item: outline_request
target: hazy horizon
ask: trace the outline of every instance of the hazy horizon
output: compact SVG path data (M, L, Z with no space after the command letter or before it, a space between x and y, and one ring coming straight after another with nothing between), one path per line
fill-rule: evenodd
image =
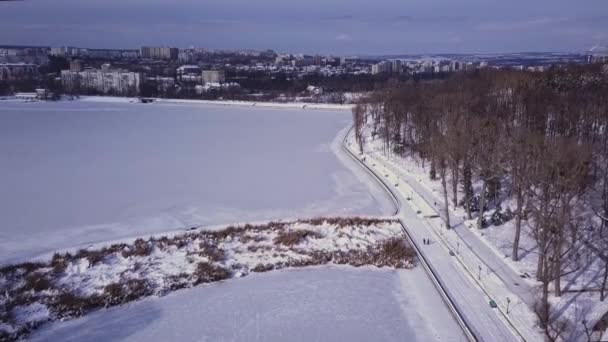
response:
M590 0L583 5L563 0L527 2L520 0L510 2L471 0L454 3L447 0L415 1L382 0L371 3L360 0L343 0L284 3L277 0L250 1L238 0L204 3L191 0L78 1L74 0L25 0L0 2L0 43L7 45L77 46L95 48L137 48L143 45L159 45L184 47L193 46L214 49L268 49L297 53L314 53L344 55L389 55L471 53L486 54L528 52L574 52L583 51L596 44L605 44L608 39L608 1Z

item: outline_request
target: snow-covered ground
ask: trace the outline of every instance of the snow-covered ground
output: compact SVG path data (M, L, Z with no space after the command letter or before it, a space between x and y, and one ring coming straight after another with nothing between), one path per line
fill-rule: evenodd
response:
M260 225L231 226L221 230L207 230L191 231L170 237L166 236L137 240L133 243L118 243L93 249L81 250L76 253L56 254L50 259L36 264L28 263L0 268L0 320L5 325L0 327L0 340L7 335L13 338L24 336L40 324L77 317L100 308L115 306L153 295L165 295L173 291L206 283L291 267L301 267L330 264L400 268L412 268L415 264L415 250L404 241L399 223L395 221L361 218L325 218L291 222L270 222Z
M373 182L363 183L367 179L360 169L345 164L340 149L341 137L335 135L350 123L350 114L346 111L305 110L294 108L265 108L218 105L198 102L140 104L117 98L90 98L76 101L22 103L15 101L0 101L0 159L0 263L12 262L64 248L203 225L323 215L390 214L391 205L386 196Z
M121 240L175 230L169 236L193 226L325 215L386 215L393 212L393 203L375 181L341 151L341 142L351 118L347 108L322 109L289 105L262 108L246 104L161 101L144 105L128 99L89 98L80 101L52 103L20 103L9 101L0 102L0 154L7 167L0 169L0 216L4 221L0 234L0 263L48 256L51 251L94 245L103 247L103 241ZM187 340L197 341L370 340L464 341L465 337L422 267L404 271L363 267L325 266L302 269L276 271L194 287L96 312L75 320L48 324L32 338L36 340L91 341L121 340L136 341ZM17 307L18 318L37 321L51 314L36 303ZM81 264L71 275L87 274L96 268ZM152 270L165 261L150 261L151 277L160 273ZM97 275L110 277L118 270L108 270ZM261 256L245 260L253 265ZM357 247L359 243L350 238L346 242Z
M230 106L252 107L275 108L301 109L310 110L327 110L350 111L353 105L345 104L314 103L296 102L259 102L245 101L223 100L201 100L179 99L153 99L157 103L181 103L199 105ZM82 96L76 101L89 102L120 103L130 103L141 102L138 98L115 97L109 96ZM351 99L353 96L351 93Z
M479 267L487 271L485 276L480 276L480 282L486 291L497 298L512 297L520 297L520 302L511 302L510 312L521 309L521 314L508 316L514 323L532 332L536 324L536 318L532 313L532 308L537 299L539 283L535 280L537 256L535 241L527 222L523 221L518 263L511 260L515 220L496 226L491 224L482 230L476 228L476 217L467 221L465 210L461 207L454 208L450 202L450 212L453 229L448 232L444 232L442 237L452 249L460 251L459 256L473 272ZM598 291L580 292L581 288L599 288L602 271L600 263L595 257L595 262L588 262L583 258L585 266L565 276L562 296L558 298L551 295L550 299L554 312L567 320L569 333L564 336L569 342L584 338L582 321L587 320L589 326L593 326L608 310L608 303L599 302L599 295ZM433 181L429 179L429 163L423 164L416 158L409 156L403 157L392 154L387 155L383 152L382 141L372 139L367 129L365 154L370 163L374 163L401 182L400 190L408 189L413 201L418 203L424 216L443 215L443 189L439 180ZM510 208L514 212L515 202L507 198L502 204L502 209ZM442 218L437 218L428 226L443 227ZM481 185L478 180L474 185L476 193L480 191ZM488 210L485 214L488 222L494 210ZM463 197L463 193L459 193L459 198ZM448 178L448 189L451 189Z
M368 267L356 268L338 266L324 266L302 269L294 269L254 275L241 279L234 279L175 292L161 298L151 298L116 308L100 311L76 320L53 324L35 334L31 341L95 342L103 341L282 341L465 341L464 337L421 268L401 271Z

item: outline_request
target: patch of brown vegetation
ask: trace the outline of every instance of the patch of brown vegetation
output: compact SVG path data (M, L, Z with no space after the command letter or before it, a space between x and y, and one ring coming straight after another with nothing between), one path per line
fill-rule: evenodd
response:
M129 279L118 283L113 283L106 286L103 293L104 301L106 305L116 305L125 303L136 300L142 297L150 295L154 292L146 280L140 279Z
M128 246L122 251L122 255L124 258L128 258L132 256L147 256L151 254L154 249L154 245L153 245L152 241L146 241L140 238L136 240L132 246Z
M216 265L206 262L199 262L196 269L193 274L194 278L194 284L197 285L197 284L213 282L228 279L231 275L230 271L220 266Z
M55 253L52 258L50 265L53 269L54 274L59 274L63 273L66 269L68 265L70 257L69 254L64 255L57 253Z
M275 269L275 266L272 264L265 264L259 263L261 264L258 264L251 270L252 272L261 273L270 271Z
M278 234L273 240L275 244L279 244L287 246L293 246L299 244L308 238L321 238L324 236L318 232L313 231L309 230L281 230Z
M311 219L305 220L301 220L298 222L306 223L314 226L318 226L326 224L331 225L335 225L342 228L347 226L351 227L360 226L368 226L381 224L394 222L394 220L388 219L367 218L359 217L318 217Z
M219 248L215 245L210 244L207 242L201 242L199 246L201 250L199 255L208 257L210 261L217 262L221 262L225 260L226 258L226 253L223 249Z
M195 285L223 280L232 277L233 273L264 272L290 267L302 267L332 263L356 266L370 265L404 268L413 266L414 252L402 239L391 239L365 249L358 248L350 251L328 251L303 249L301 244L308 239L324 238L323 234L313 229L295 229L293 224L302 223L313 226L334 225L340 236L348 236L349 229L365 231L365 227L392 222L393 220L355 217L351 218L330 217L290 222L272 222L256 225L231 226L219 231L190 231L171 237L164 236L156 238L138 239L131 244L121 243L95 250L82 248L75 254L56 252L48 263L26 263L1 267L0 274L7 280L0 289L0 293L9 293L10 300L0 304L0 319L14 307L39 302L46 304L56 318L77 317L93 309L123 304L155 293L160 294ZM69 290L55 287L55 279L63 275L69 264L86 258L91 266L106 262L106 258L120 256L127 258L134 256L150 256L156 248L163 251L167 248L183 248L192 244L187 250L186 261L197 263L195 271L166 277L163 284L157 285L142 279L122 279L118 282L108 285L97 295L85 297ZM266 251L282 261L268 263L260 263L251 269L242 264L221 265L227 260L227 252L218 246L230 241L239 241L248 245L232 252L241 253L245 247L251 252ZM132 260L130 271L137 272L148 259ZM201 263L199 256L206 256L210 261ZM276 234L274 245L267 241ZM153 257L149 262L155 262Z
M46 263L34 262L26 262L21 264L17 264L7 265L0 268L0 274L8 277L9 276L14 275L20 272L24 274L28 274L35 271L39 270L41 268L46 267Z
M91 267L96 265L97 263L102 262L109 253L106 248L99 250L94 250L80 249L74 256L74 258L79 259L85 258L88 260L89 264Z
M35 272L28 274L25 278L25 283L21 290L24 291L44 291L52 288L52 285L49 279L41 272Z
M53 298L53 302L49 305L59 318L72 317L77 317L94 308L101 306L101 301L98 296L82 297L68 291L64 291Z

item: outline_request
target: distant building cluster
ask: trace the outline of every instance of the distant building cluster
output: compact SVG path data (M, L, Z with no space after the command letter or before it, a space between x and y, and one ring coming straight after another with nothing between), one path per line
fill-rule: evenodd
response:
M177 48L167 47L140 47L140 54L141 58L148 59L173 60L177 60L179 55L179 51Z
M371 66L371 73L375 75L382 74L398 74L407 73L411 74L434 73L443 73L454 72L477 69L487 67L487 62L465 62L454 60L431 59L427 60L423 59L417 60L407 60L393 59L379 62Z
M588 61L590 63L608 63L608 47L604 46L596 45L589 50Z
M594 46L587 54L531 53L495 55L442 55L398 56L381 60L371 57L294 54L290 53L277 53L272 50L259 51L245 50L214 50L194 47L182 48L163 46L142 46L137 49L97 49L68 46L45 47L27 46L0 46L0 92L12 94L20 92L30 92L37 88L48 87L55 95L64 92L75 94L105 94L148 97L221 98L228 96L234 98L263 99L296 98L311 101L350 101L361 94L381 86L391 78L407 78L413 75L432 78L441 74L489 68L506 68L531 71L544 71L548 66L568 62L583 63L608 62L608 49Z
M66 46L62 46L60 47L50 47L50 55L60 57L83 57L104 59L135 59L139 57L139 50L111 49L95 49L81 48Z

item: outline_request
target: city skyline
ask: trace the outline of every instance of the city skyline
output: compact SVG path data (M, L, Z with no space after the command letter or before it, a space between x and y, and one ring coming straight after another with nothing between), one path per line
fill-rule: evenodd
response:
M608 13L608 1L592 0L582 6L566 1L508 2L469 0L456 4L443 0L429 2L415 1L407 3L391 0L369 3L357 0L323 2L319 0L287 4L274 0L269 0L252 3L241 0L235 0L203 4L189 0L171 2L164 0L119 2L115 0L83 3L72 0L0 2L0 43L8 45L68 45L95 48L136 48L142 45L187 47L191 45L213 49L273 49L279 51L344 55L430 54L451 53L500 53L538 51L573 52L584 50L595 44L605 44L608 40L608 16L597 13Z

